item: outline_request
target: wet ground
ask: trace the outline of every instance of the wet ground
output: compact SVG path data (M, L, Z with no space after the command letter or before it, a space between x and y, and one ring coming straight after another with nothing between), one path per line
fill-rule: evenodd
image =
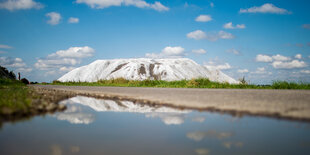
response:
M88 97L78 96L59 102L68 108L63 112L42 116L38 116L24 122L10 123L5 123L0 130L0 154L6 155L15 154L50 154L54 155L73 154L106 154L110 155L119 154L133 154L131 155L146 154L188 155L195 154L202 155L213 154L310 154L310 123L304 122L281 120L263 117L245 116L241 118L219 113L202 112L191 110L183 110L160 106L153 107L148 105L138 104L128 101L118 101L98 99Z

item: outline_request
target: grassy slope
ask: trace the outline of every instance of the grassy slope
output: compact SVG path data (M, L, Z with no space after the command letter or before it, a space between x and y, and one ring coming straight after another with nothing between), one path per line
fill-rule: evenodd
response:
M242 83L244 84L233 84L225 83L213 82L207 79L200 78L200 79L185 80L177 81L173 81L151 80L137 81L122 79L124 78L116 78L118 79L106 80L101 80L97 82L63 82L55 81L51 84L56 85L79 86L110 86L133 87L156 87L179 88L222 88L245 89L310 89L310 84L279 81L273 82L273 84L271 85L257 85Z
M31 105L31 99L29 96L29 91L25 84L21 83L20 81L7 79L0 79L0 114L5 113L10 113L18 111L27 111L27 110Z

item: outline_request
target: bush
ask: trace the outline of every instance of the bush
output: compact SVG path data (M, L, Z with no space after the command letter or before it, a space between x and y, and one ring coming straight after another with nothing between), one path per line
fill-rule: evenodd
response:
M24 79L21 79L21 82L25 84L30 84L30 83L26 78L22 78Z

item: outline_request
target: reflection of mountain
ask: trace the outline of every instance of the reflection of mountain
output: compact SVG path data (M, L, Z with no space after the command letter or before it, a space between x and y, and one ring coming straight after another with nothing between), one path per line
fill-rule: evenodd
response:
M136 104L132 102L128 101L118 101L98 99L87 97L77 96L61 102L61 104L67 105L67 110L63 113L56 114L56 117L60 120L66 120L74 124L88 124L94 122L94 114L91 112L85 110L85 106L90 108L97 112L124 112L139 113L143 113L149 118L160 118L164 123L168 125L173 124L182 124L184 121L186 112L187 113L191 111L180 110L166 107L153 107L146 105Z

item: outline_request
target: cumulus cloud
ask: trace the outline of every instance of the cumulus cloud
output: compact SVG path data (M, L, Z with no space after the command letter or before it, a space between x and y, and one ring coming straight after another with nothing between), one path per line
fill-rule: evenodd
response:
M240 73L248 73L249 72L248 69L238 69L237 72Z
M193 53L200 54L205 54L206 52L206 50L202 49L196 49L192 50Z
M304 24L301 26L305 29L310 29L310 24Z
M224 23L223 28L228 29L245 29L246 28L245 24L238 24L235 26L233 26L232 22L230 22L225 24Z
M59 23L61 19L61 15L59 13L55 12L49 12L51 13L47 13L46 16L50 18L47 22L47 23L51 25L55 25L59 24Z
M1 44L0 43L0 48L3 49L11 49L12 47L7 45Z
M40 9L44 7L41 3L36 2L32 0L9 0L5 1L1 3L0 4L0 9L6 9L11 11L18 10L35 9Z
M26 65L21 58L16 58L4 57L0 57L0 64L1 66L10 67L22 67L26 66Z
M95 51L95 50L90 47L86 46L82 47L71 47L65 50L60 50L48 55L47 57L38 59L36 63L34 65L37 69L44 70L48 71L48 73L55 74L59 72L65 72L73 70L75 65L80 64L83 58L92 57Z
M265 68L266 67L258 67L256 70L256 71L250 73L257 74L272 74L272 72L267 72Z
M47 56L50 58L54 57L65 58L82 58L89 57L93 56L93 55L95 51L94 49L88 46L83 46L85 47L70 47L69 49L56 51L56 52L49 55Z
M14 68L15 70L16 71L24 73L27 73L32 71L32 68L27 67L27 66L21 58L17 58L5 57L0 57L0 65L6 67Z
M212 41L216 41L220 39L233 39L236 37L230 33L224 31L220 31L215 33L211 33L207 34L201 30L197 30L192 32L191 32L187 34L187 38L198 40L206 39L207 40Z
M212 2L210 2L210 6L213 8L214 7L214 3Z
M279 54L272 56L272 59L276 61L287 61L291 59L291 58L283 56Z
M71 17L68 19L68 23L79 23L79 18Z
M310 74L310 70L302 70L299 72L306 74Z
M271 57L267 55L264 55L260 54L256 56L256 61L259 62L272 62L272 57Z
M274 61L272 64L273 67L277 69L286 69L301 68L306 67L307 65L304 61L294 60L288 62L278 61Z
M240 55L241 54L239 50L234 49L230 49L225 52L231 53L235 55Z
M258 7L256 6L246 9L240 9L239 13L263 13L280 14L291 14L291 12L285 9L277 7L274 5L270 3L265 3L267 4L263 4L263 5Z
M146 53L145 57L152 58L176 58L184 56L185 49L179 46L174 47L168 46L164 48L161 52L162 53L156 54L158 53Z
M95 9L102 9L114 6L134 6L140 8L150 8L160 12L169 10L169 8L160 3L161 2L156 1L152 4L147 2L143 0L76 0L76 3L80 3L79 4L83 3Z
M297 59L301 59L302 57L302 55L300 54L296 54L295 57Z
M200 16L196 17L195 21L200 22L208 22L212 20L212 17L209 15L198 15Z
M225 70L233 68L228 64L230 63L219 64L212 61L208 61L210 62L204 64L204 66L208 67L209 68L215 68L219 70Z
M161 12L165 11L169 11L169 8L163 5L159 2L156 1L155 3L150 5L150 9L151 8L157 11Z
M187 37L193 39L197 40L201 40L207 38L207 37L206 33L201 30L197 30L192 32L191 32L187 34Z

